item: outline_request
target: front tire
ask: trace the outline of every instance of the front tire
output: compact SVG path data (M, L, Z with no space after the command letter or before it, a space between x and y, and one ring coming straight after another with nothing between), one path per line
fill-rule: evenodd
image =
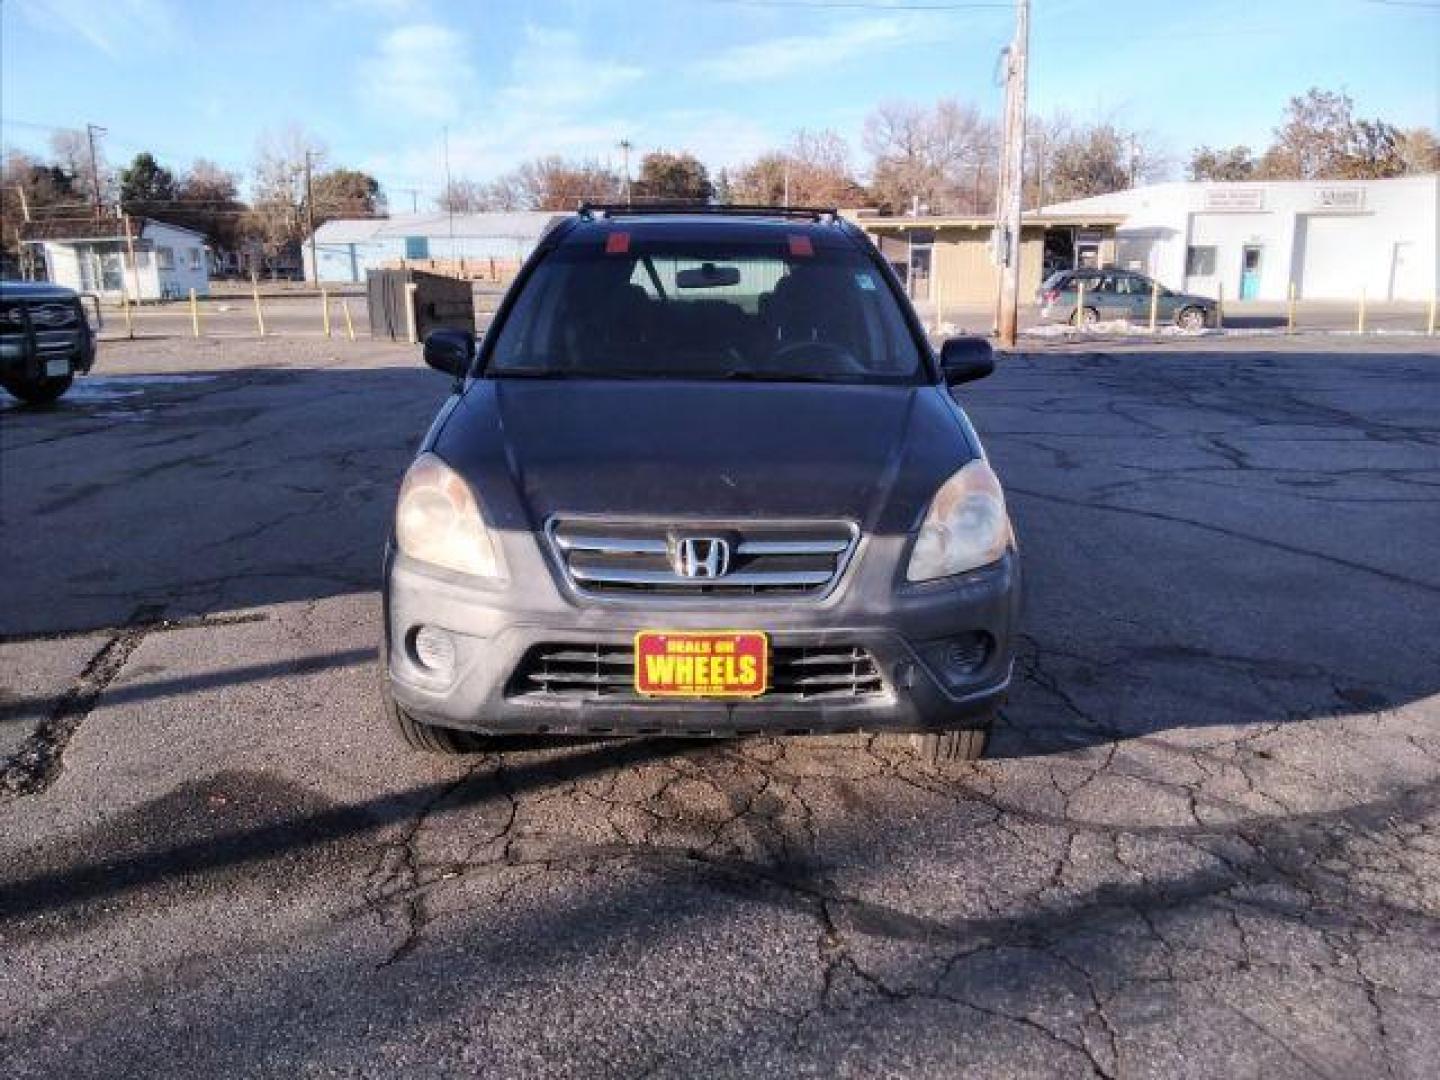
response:
M1070 319L1070 324L1087 328L1095 327L1099 320L1098 309L1087 306L1082 311L1072 312Z
M28 404L37 405L45 405L53 403L69 389L73 382L73 373L62 376L43 376L34 379L16 378L12 377L0 380L0 385L13 396Z
M1178 326L1186 330L1199 330L1204 328L1206 324L1205 312L1200 307L1185 307L1177 314L1176 321Z
M415 718L395 701L387 686L382 693L383 710L388 725L402 744L410 750L449 756L477 753L486 749L487 739L473 733L428 724Z

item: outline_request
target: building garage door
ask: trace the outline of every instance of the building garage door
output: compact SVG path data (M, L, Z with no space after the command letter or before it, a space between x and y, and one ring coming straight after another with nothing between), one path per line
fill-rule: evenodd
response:
M1299 237L1297 293L1304 299L1357 299L1364 284L1364 265L1360 253L1366 249L1365 217L1356 215L1303 215L1298 219Z

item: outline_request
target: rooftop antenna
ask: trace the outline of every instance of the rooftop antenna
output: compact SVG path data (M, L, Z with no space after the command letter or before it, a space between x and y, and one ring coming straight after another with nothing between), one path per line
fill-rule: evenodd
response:
M455 259L454 240L454 194L451 176L448 137L448 126L442 128L444 164L447 198L449 238L451 242L449 256Z
M618 148L622 151L623 159L623 169L622 192L624 200L627 206L631 204L632 198L630 176L630 152L633 148L633 143L627 139L622 139L618 144Z

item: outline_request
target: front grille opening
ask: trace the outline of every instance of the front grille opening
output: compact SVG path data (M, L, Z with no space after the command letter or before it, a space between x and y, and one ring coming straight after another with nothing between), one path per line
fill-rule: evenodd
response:
M525 653L508 683L507 696L515 698L647 701L634 691L634 653L629 645L564 643L534 646ZM863 646L772 646L767 677L768 691L757 700L779 702L833 702L866 698L886 692L875 658Z
M636 596L673 596L690 598L761 596L777 597L822 595L838 580L856 543L857 529L845 522L751 522L740 524L689 523L684 526L559 518L548 525L553 550L575 589L588 595L613 597ZM726 557L701 576L686 576L676 565L676 545L686 537L698 539L723 542Z

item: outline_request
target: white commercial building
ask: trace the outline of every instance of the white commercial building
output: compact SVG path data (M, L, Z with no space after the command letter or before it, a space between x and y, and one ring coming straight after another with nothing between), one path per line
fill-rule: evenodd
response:
M1429 301L1440 279L1440 177L1431 175L1375 180L1308 182L1174 182L1154 185L1046 206L1046 214L1114 213L1124 217L1116 232L1115 265L1148 274L1167 286L1202 295L1277 301L1287 299L1292 285L1299 299L1355 300L1363 294L1370 300Z
M118 302L122 296L135 301L185 298L192 288L199 296L209 295L209 260L205 235L190 229L144 217L126 219L108 214L94 220L39 221L21 226L23 242L42 256L45 278L56 284Z
M458 214L443 213L400 215L386 218L338 219L326 222L317 229L314 237L319 282L364 283L367 269L405 266L460 275L506 277L529 255L556 214L547 210ZM313 265L309 240L302 246L306 280L317 281L316 269Z

